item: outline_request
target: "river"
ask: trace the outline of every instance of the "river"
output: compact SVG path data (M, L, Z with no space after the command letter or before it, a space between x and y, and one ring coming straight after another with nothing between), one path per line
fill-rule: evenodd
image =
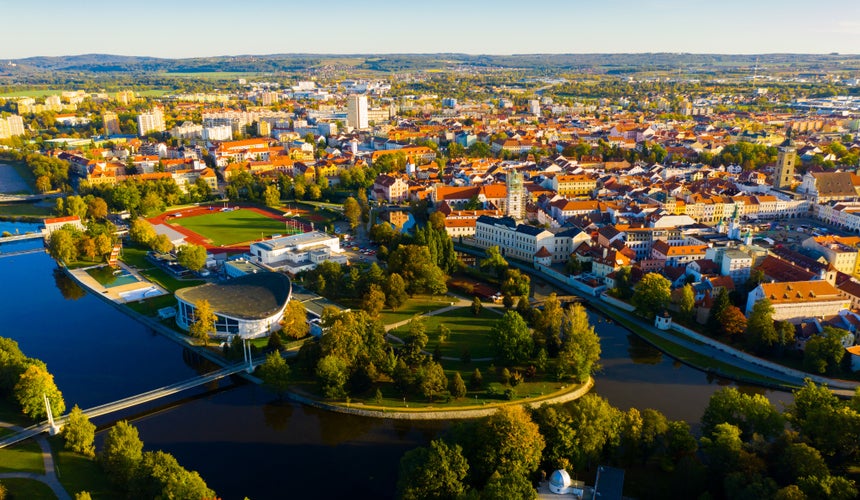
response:
M426 443L449 426L444 422L404 422L352 417L279 401L261 387L227 381L216 387L199 388L132 415L147 449L162 449L175 455L184 466L197 472L224 499L297 497L334 498L345 494L359 498L392 498L400 456L409 449ZM56 264L44 252L3 258L2 253L39 246L35 241L0 245L0 335L17 339L25 354L45 360L69 406L77 403L83 408L138 393L194 376L198 372L180 347L153 332L77 286L56 271ZM709 379L708 375L673 361L616 325L592 314L592 320L601 339L603 369L596 377L595 391L619 408L656 408L672 418L697 423L711 394L729 381ZM764 393L779 406L790 399L789 393L742 386L742 390ZM34 225L0 222L0 231L33 231Z

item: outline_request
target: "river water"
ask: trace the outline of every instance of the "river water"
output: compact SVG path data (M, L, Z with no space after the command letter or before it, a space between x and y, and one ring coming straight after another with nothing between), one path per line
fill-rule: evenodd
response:
M259 386L226 383L195 389L173 399L121 415L133 419L148 449L162 449L175 455L182 465L198 472L222 498L337 498L345 494L355 498L393 498L400 456L408 450L428 442L449 427L446 422L404 422L362 418L326 412L292 403L281 402ZM75 285L56 270L56 264L44 252L3 258L2 253L37 247L42 243L26 242L0 245L0 335L17 339L25 354L45 360L69 406L77 404L84 408L122 398L195 376L199 368L177 345L160 336ZM656 408L672 419L683 419L696 425L711 394L729 381L709 379L708 375L673 361L616 325L592 314L592 321L601 337L603 370L596 377L595 391L619 408ZM741 386L742 390L764 393L781 408L791 394ZM0 231L33 231L34 225L0 222Z

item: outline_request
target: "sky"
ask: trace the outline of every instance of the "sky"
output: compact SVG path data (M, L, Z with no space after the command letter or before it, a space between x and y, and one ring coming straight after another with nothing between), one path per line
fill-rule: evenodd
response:
M860 0L819 0L814 2L794 0L606 0L596 1L568 0L435 0L416 2L405 0L241 0L150 0L143 2L89 0L85 2L45 0L35 2L0 0L0 59L97 53L175 58L231 55L293 53L342 54L451 52L473 54L676 52L738 54L765 53L860 53Z

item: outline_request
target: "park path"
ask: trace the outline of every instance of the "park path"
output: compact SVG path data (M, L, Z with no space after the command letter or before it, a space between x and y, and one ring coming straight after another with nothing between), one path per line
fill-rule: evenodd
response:
M15 478L35 480L47 485L53 492L59 500L71 500L72 498L59 481L57 474L53 456L50 445L44 436L39 436L36 440L40 447L45 473L41 474L24 472L20 472L0 473L0 479ZM23 428L4 422L0 422L0 427L7 428L17 432L23 431Z

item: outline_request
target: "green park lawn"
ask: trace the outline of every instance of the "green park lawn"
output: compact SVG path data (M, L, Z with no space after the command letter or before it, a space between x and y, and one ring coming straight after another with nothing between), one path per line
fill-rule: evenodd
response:
M54 210L50 207L42 205L37 205L33 203L4 203L0 205L0 216L17 217L22 217L45 218L53 216Z
M416 295L409 299L395 311L386 308L380 314L380 318L385 325L392 324L407 320L416 315L421 315L448 306L457 299L446 296Z
M478 316L473 315L470 307L463 307L436 315L423 317L429 339L426 349L432 353L439 342L439 331L441 325L445 325L450 331L448 339L443 343L439 344L442 356L460 358L464 351L468 350L473 359L492 357L493 355L490 345L489 331L501 316L483 307ZM407 323L390 333L402 337L408 333L409 327Z
M64 440L58 435L49 439L55 458L60 481L64 487L72 496L82 491L88 491L93 499L105 499L118 498L121 494L114 489L108 477L95 460L80 454L64 449Z
M29 472L39 474L44 474L44 464L41 453L41 449L35 440L28 440L21 443L5 448L0 449L0 472Z
M9 479L3 479L2 484L7 488L7 498L36 500L53 499L57 498L49 486L39 481L29 479L11 478Z
M286 234L286 228L284 223L249 210L240 209L227 212L216 211L203 215L185 218L171 218L169 223L178 225L190 230L210 240L213 245L227 246L250 241L259 240L263 235L268 236L275 234Z

